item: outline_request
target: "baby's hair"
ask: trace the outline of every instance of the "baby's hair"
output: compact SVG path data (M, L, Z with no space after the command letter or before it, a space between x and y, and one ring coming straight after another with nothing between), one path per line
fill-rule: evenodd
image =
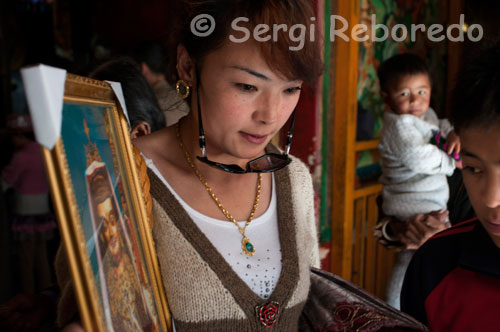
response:
M403 77L410 75L426 74L430 79L429 70L425 62L417 55L407 53L405 54L398 54L384 61L379 67L377 72L379 80L381 91L388 92L390 87Z
M452 109L451 120L457 132L471 126L480 126L489 128L500 123L500 44L480 51L479 55L472 57L465 63L457 76L456 84L452 96Z

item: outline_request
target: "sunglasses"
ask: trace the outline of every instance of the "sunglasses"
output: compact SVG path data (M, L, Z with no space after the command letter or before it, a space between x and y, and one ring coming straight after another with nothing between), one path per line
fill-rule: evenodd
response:
M202 156L195 157L202 162L211 166L230 173L244 174L247 173L265 173L278 171L291 163L289 153L292 140L296 109L292 112L285 149L283 154L271 153L267 153L246 163L246 169L241 168L239 165L233 164L225 164L216 162L209 160L206 154L206 143L202 120L199 87L199 73L197 67L195 71L196 77L196 87L199 127L199 144Z

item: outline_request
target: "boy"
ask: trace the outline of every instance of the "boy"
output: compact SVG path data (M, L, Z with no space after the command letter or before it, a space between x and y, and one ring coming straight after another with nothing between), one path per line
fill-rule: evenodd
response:
M500 84L500 47L495 47L484 52L472 62L465 64L460 74L454 92L452 121L461 137L463 164L463 177L470 199L478 218L461 223L436 235L417 251L407 271L401 297L402 310L429 325L433 331L495 331L500 329L500 324L497 317L500 310Z
M382 208L385 215L393 216L400 220L407 220L417 215L436 211L437 214L446 212L449 190L446 177L452 174L455 168L455 162L449 155L460 151L460 140L447 120L439 120L433 110L429 107L431 92L431 84L427 66L418 56L410 54L399 54L383 62L379 68L378 74L383 98L389 109L384 115L384 123L381 133L379 148L382 162L382 176L380 181L384 186L382 192L383 201ZM405 250L399 254L388 285L386 301L393 306L399 309L399 296L405 271L413 252ZM439 132L447 139L448 153L431 143L431 139Z

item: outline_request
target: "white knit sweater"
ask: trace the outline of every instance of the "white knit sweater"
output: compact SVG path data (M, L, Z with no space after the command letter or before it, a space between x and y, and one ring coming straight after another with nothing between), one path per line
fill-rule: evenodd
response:
M382 174L380 181L383 185L383 210L385 214L397 217L398 219L405 220L419 213L426 213L437 210L445 210L449 196L449 191L446 176L452 174L455 168L453 159L435 145L430 143L433 132L439 130L446 137L453 129L448 120L439 120L433 110L429 108L427 112L420 118L409 114L399 115L392 112L386 112L384 116L384 123L381 133L379 148L382 161Z

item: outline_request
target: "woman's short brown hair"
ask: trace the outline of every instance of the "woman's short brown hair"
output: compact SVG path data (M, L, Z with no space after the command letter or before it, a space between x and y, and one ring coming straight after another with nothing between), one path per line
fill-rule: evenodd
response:
M237 36L233 31L231 25L234 19L241 17L247 18L248 22L237 26L246 27L251 33L257 24L265 24L270 27L269 35L273 37L273 24L283 24L287 25L287 31L278 30L276 37L268 41L259 43L263 56L270 68L280 73L286 78L292 80L301 80L312 86L323 70L323 65L321 53L321 36L313 20L314 12L312 5L312 0L182 0L180 12L175 12L177 23L173 32L176 45L181 44L185 46L190 55L199 64L204 56L220 47L227 41L230 34ZM191 32L191 20L201 14L207 14L213 17L216 24L213 32L208 37L198 37ZM304 46L296 50L290 50L290 46L297 44L290 37L290 26L300 24L306 29Z

